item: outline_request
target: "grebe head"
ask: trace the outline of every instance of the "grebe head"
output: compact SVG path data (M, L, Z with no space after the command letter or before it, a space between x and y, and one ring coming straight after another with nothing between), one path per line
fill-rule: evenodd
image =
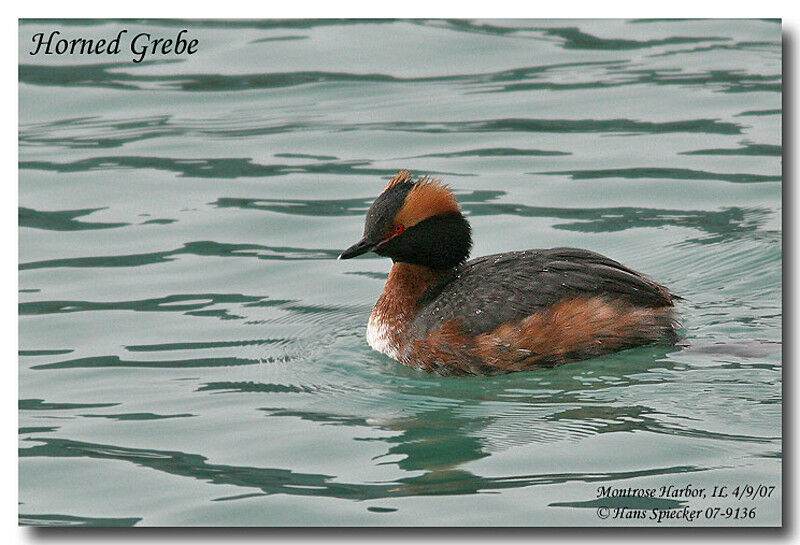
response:
M341 254L338 259L348 259L372 251L382 256L390 257L395 261L427 266L436 269L448 269L464 262L469 255L472 243L469 224L462 214L456 199L448 187L437 180L426 177L415 180L407 170L403 170L393 177L383 192L373 203L367 211L363 238Z

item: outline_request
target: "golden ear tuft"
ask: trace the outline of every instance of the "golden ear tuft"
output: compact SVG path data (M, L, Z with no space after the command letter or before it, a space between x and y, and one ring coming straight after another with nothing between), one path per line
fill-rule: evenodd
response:
M400 171L393 177L391 179L386 187L385 186L384 192L389 189L400 183L412 181L412 174L407 170L405 169Z
M414 225L430 217L460 211L458 203L450 188L440 180L426 176L416 181L414 186L407 196L403 206L395 217L395 221L407 227Z

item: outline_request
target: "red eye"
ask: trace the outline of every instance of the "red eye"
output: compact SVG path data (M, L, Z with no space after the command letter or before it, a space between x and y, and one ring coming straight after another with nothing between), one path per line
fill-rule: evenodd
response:
M394 228L394 234L399 234L403 232L405 228L402 224L396 224Z

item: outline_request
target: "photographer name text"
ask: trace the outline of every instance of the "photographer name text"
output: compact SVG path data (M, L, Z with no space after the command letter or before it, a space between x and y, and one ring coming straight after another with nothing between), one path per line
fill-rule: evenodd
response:
M677 486L671 484L652 488L601 486L596 489L596 500L629 498L643 500L666 500L674 503L645 507L646 501L637 507L635 501L627 505L600 505L597 509L597 517L604 520L636 520L653 522L660 524L667 522L693 523L703 521L713 521L720 523L739 520L752 521L758 517L757 503L772 498L777 486L757 483L744 483L737 485L715 485L711 487L699 487L688 484ZM753 503L743 505L746 501Z

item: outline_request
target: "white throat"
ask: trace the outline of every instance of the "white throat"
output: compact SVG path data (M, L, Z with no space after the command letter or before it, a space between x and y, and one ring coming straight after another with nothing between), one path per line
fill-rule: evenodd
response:
M377 311L373 311L370 316L368 324L366 337L369 344L374 350L381 352L394 359L397 359L399 355L399 348L392 338L392 332L390 326Z

